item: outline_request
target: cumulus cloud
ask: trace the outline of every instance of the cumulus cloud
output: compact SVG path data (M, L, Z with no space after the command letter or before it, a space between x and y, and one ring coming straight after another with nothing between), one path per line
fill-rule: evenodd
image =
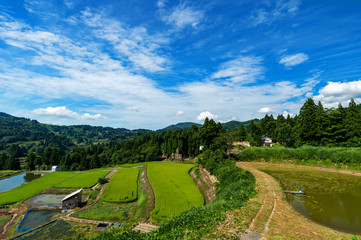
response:
M319 95L315 96L314 95L314 100L317 101L321 101L324 105L326 107L335 107L339 104L337 103L342 103L343 105L347 104L350 99L353 98L358 101L361 101L361 80L356 80L358 81L344 82L328 82L327 85L319 90Z
M251 83L263 78L264 69L262 65L261 66L262 61L262 57L246 56L240 56L240 57L222 64L217 72L212 75L212 79L223 79L232 83Z
M269 107L263 107L261 108L257 111L258 113L267 114L275 111Z
M46 116L60 118L74 119L91 120L97 120L106 119L106 117L104 117L100 114L90 115L92 114L86 113L82 115L79 114L66 108L65 106L60 106L62 107L53 107L41 108L33 110L32 113L39 116Z
M287 118L288 116L292 117L295 115L292 113L287 112L289 111L284 111L282 115L283 115L284 118Z
M215 115L208 111L204 111L206 112L202 112L197 116L197 120L200 121L202 121L206 119L206 118L215 120L219 117L216 115Z
M182 29L188 26L190 26L194 28L198 28L197 27L202 20L204 16L204 15L203 11L197 10L183 3L177 6L170 12L166 13L167 12L162 12L162 17L161 17L164 22L170 25L172 25L177 29ZM160 1L159 0L158 5L164 6L164 1Z
M299 54L287 55L283 56L279 62L281 64L286 65L284 66L289 67L297 65L302 63L308 60L309 58L307 54L303 53L297 53Z

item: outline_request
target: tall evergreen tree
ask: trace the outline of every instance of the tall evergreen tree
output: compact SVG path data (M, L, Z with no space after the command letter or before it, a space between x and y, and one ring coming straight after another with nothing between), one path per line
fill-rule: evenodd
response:
M317 108L314 102L311 98L308 98L304 104L301 108L299 116L299 128L298 126L299 131L299 135L303 144L306 144L317 145L317 137L318 131L316 115L316 108Z
M361 117L359 109L358 109L356 104L353 99L350 100L348 110L346 116L346 135L348 139L355 138L359 138L361 135Z

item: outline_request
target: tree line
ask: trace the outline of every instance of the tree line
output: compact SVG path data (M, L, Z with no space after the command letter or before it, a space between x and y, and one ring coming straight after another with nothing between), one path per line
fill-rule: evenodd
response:
M242 138L250 140L251 144L255 146L260 146L260 137L263 135L270 137L276 142L288 147L299 147L303 145L337 147L356 147L361 146L361 111L353 99L350 100L348 108L344 108L340 103L337 108L324 108L321 102L315 103L310 97L302 106L299 114L292 118L288 115L286 119L283 115L278 115L276 119L271 115L267 115L257 124L251 122L248 129L244 129L241 125L238 131L238 136L242 136Z

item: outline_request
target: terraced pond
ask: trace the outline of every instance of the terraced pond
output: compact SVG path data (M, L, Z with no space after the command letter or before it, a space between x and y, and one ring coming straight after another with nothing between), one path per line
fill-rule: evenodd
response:
M355 234L361 234L361 177L344 174L313 170L270 166L257 166L258 169L274 177L280 184L283 190L294 191L304 189L305 194L297 194L285 193L285 197L293 208L307 218L320 224L340 231Z
M27 182L31 182L31 181L41 177L44 174L36 173L23 173L25 174L20 174L12 177L1 180L0 181L0 192L5 192L10 190L22 184Z

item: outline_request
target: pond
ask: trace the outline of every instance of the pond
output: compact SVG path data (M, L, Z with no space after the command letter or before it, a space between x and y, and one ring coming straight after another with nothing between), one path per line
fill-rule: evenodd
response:
M258 169L274 177L280 184L283 190L290 191L296 191L304 189L305 194L297 194L285 193L285 197L293 208L307 218L320 224L340 231L355 234L361 234L361 177L338 173L334 173L322 171L292 168L288 168L265 166L258 167Z
M50 222L52 217L62 212L59 210L31 210L26 213L21 221L18 226L16 231L18 232L22 232L35 228L44 224Z
M24 183L33 181L34 180L43 176L43 174L37 173L25 173L23 174L17 175L12 177L1 180L0 181L0 192L3 192L8 191L19 186Z
M61 206L62 204L62 199L68 194L40 194L28 200L27 203L32 206Z

